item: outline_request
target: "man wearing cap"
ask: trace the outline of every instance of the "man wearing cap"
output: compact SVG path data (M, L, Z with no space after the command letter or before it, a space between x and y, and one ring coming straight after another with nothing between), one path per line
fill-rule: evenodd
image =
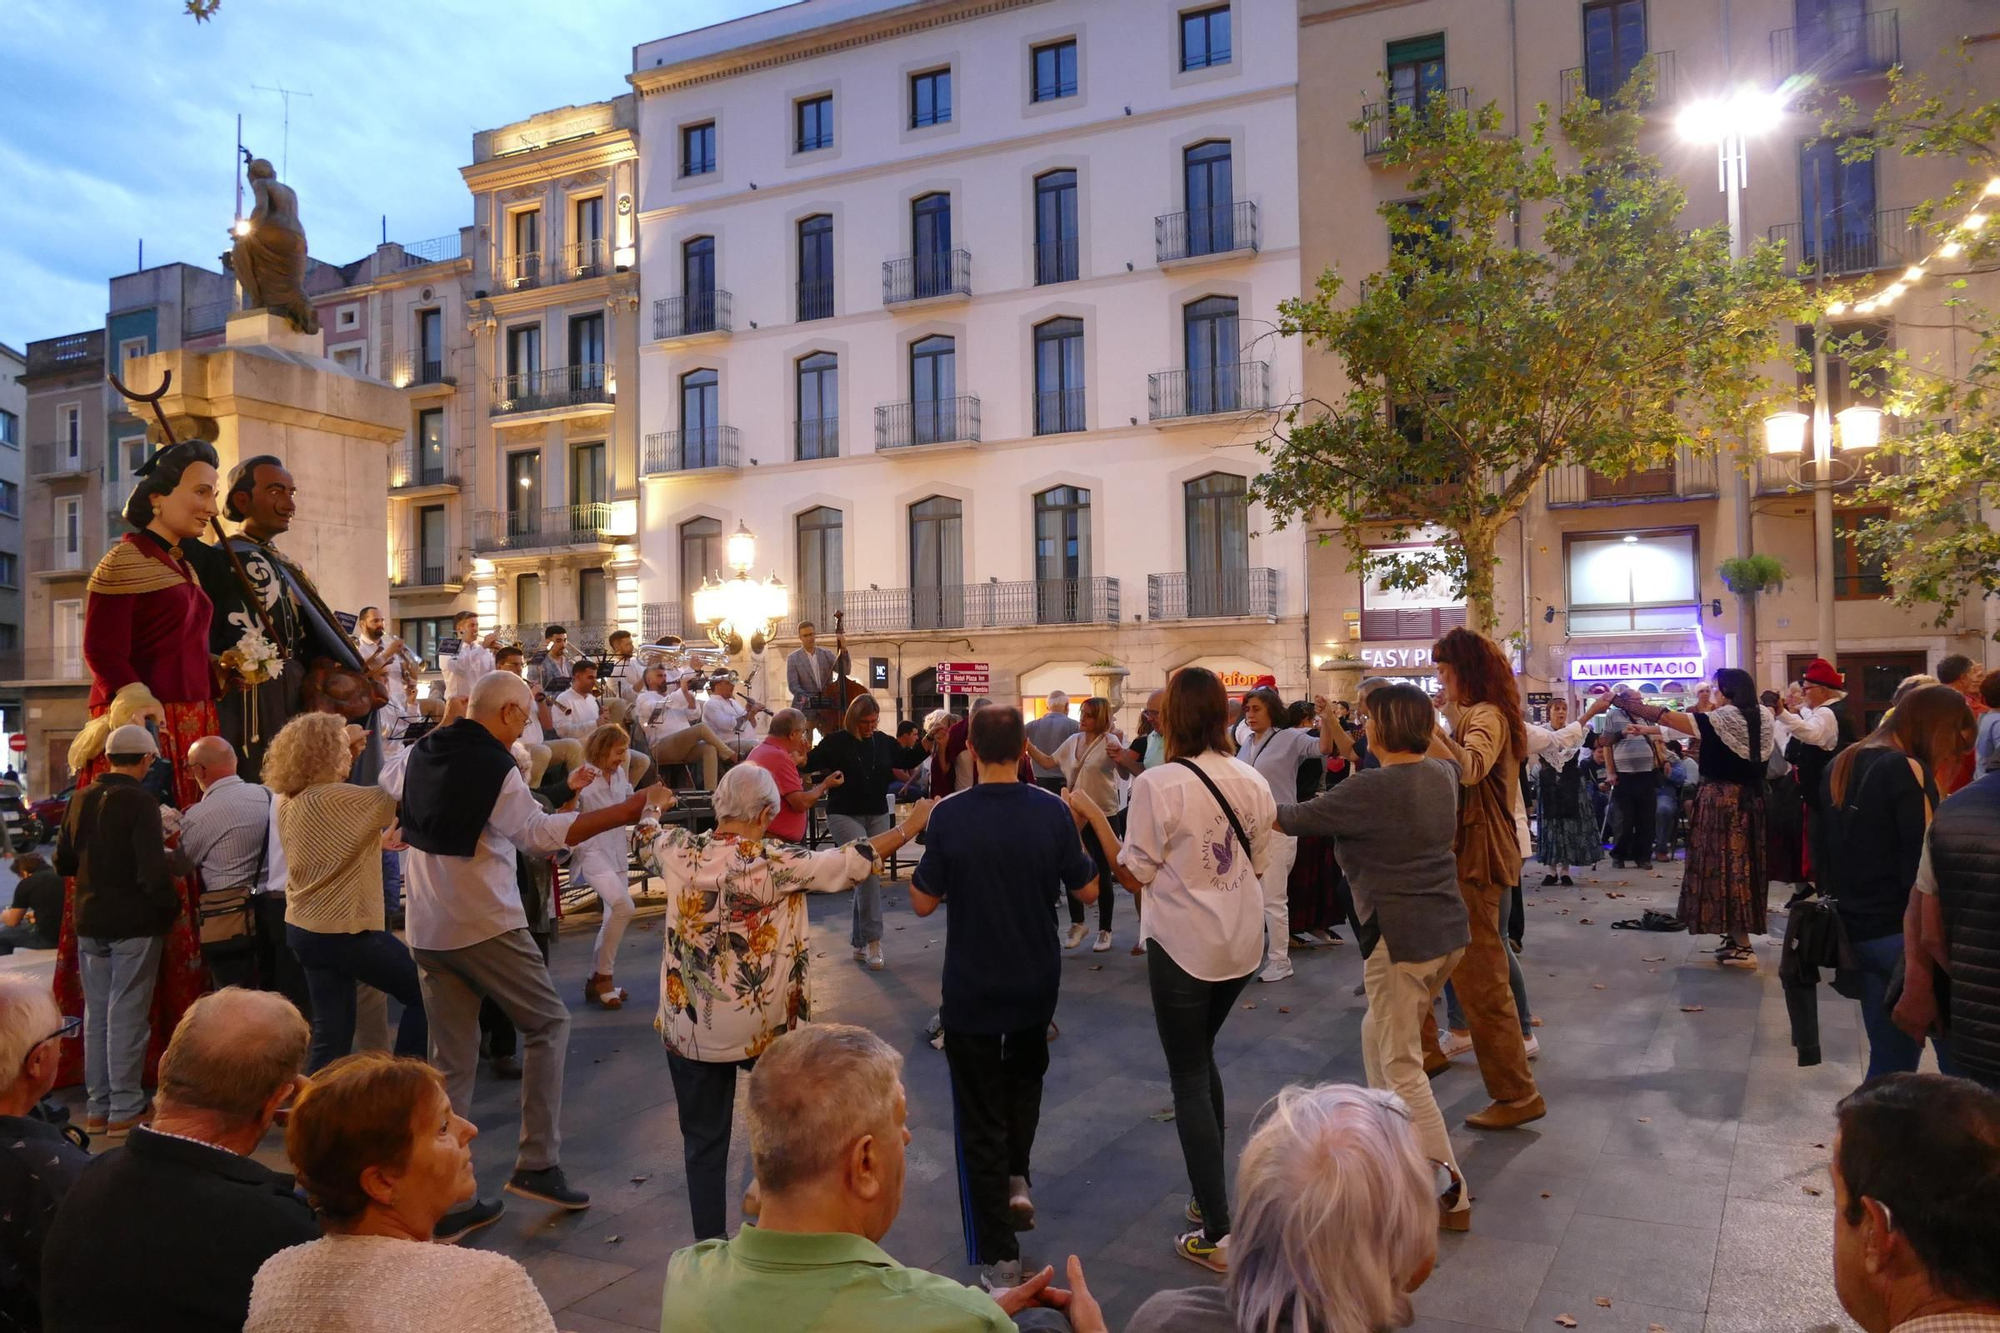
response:
M153 735L144 726L128 725L113 730L105 746L109 768L71 802L54 848L56 871L75 880L74 917L85 1009L86 1132L119 1138L149 1117L143 1081L152 997L166 936L182 907L169 866L159 800L140 784L159 755Z
M1844 678L1833 664L1817 656L1806 666L1798 690L1788 692L1775 713L1779 738L1785 742L1786 757L1795 767L1807 816L1806 845L1809 863L1821 860L1815 844L1825 824L1821 806L1822 775L1840 751L1857 742L1857 733L1844 704Z

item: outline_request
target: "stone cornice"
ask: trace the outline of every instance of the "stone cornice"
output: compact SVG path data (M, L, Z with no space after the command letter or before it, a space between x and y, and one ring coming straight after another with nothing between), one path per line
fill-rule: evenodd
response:
M1345 0L1345 3L1334 3L1315 12L1302 12L1299 21L1301 26L1306 26L1334 22L1364 14L1417 4L1420 0Z
M637 136L633 130L620 128L592 135L587 139L555 145L533 151L508 155L461 168L461 175L470 190L477 193L523 184L539 184L590 168L606 168L638 158Z

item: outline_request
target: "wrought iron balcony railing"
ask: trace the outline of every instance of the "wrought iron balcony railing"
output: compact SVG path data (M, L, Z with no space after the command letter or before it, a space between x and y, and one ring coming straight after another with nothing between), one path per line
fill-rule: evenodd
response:
M876 448L880 452L913 447L954 442L977 442L980 437L980 401L976 396L961 395L955 397L886 404L876 408Z
M1260 244L1258 207L1253 201L1239 200L1234 202L1156 217L1156 261L1162 263L1201 257L1257 251Z
M1560 111L1566 113L1585 95L1601 104L1608 103L1621 91L1631 71L1622 69L1610 61L1563 69L1560 73ZM1652 95L1642 104L1649 107L1675 105L1679 96L1676 59L1674 51L1649 51L1645 58L1652 62L1653 84Z
M1912 207L1871 213L1832 209L1816 223L1812 218L1771 226L1768 239L1785 244L1787 271L1797 274L1802 268L1834 278L1920 264L1929 252L1929 233L1912 222Z
M1115 577L1089 577L995 581L979 584L856 590L829 594L807 594L794 598L793 617L778 628L780 638L792 635L801 621L830 625L836 611L843 613L847 633L885 633L918 629L995 629L1070 624L1114 624L1121 620L1119 582Z
M1148 619L1155 621L1253 616L1272 617L1278 615L1277 570L1256 567L1230 570L1148 575Z
M456 384L455 376L447 374L442 351L434 348L404 350L396 355L390 381L398 387Z
M739 465L739 440L736 426L713 425L688 429L650 433L644 439L643 468L645 475L656 476L717 469L736 469Z
M668 635L685 636L683 608L679 602L648 602L641 605L640 610L641 633L646 643L659 643Z
M714 333L727 333L733 331L733 298L728 290L708 289L682 295L657 299L654 304L654 336L656 340L682 338Z
M1244 361L1205 367L1165 371L1149 375L1149 418L1153 422L1266 410L1270 407L1268 362Z
M475 516L474 549L480 552L538 549L608 543L616 538L612 531L613 505L600 501L563 506L497 511L482 511Z
M457 259L461 257L461 237L459 233L455 233L422 241L400 243L401 254L400 267L408 268Z
M426 451L418 444L406 443L397 448L390 456L389 481L391 490L439 486L459 486L462 480L455 465L458 460L450 454Z
M839 453L839 418L830 417L802 418L795 423L795 457L801 461L814 459L837 457Z
M610 249L607 239L600 237L566 244L561 251L560 281L578 281L601 276L610 271Z
M1852 17L1829 17L1807 25L1775 30L1769 36L1774 77L1781 80L1797 76L1811 76L1822 81L1881 74L1900 61L1900 31L1898 10L1887 9Z
M517 252L504 256L499 265L501 283L506 289L515 290L534 288L543 281L542 257L539 250Z
M1598 504L1715 497L1719 494L1719 468L1717 456L1682 448L1675 459L1664 466L1609 478L1581 465L1564 465L1551 468L1546 477L1547 503L1551 508Z
M553 368L531 373L503 376L493 380L490 414L494 416L584 406L610 407L614 400L606 365L602 363L588 363L573 366Z
M963 248L946 251L929 251L902 258L885 261L883 267L883 300L885 305L917 300L970 295L970 253Z
M1387 152L1394 129L1394 109L1399 106L1411 106L1422 116L1436 105L1435 93L1431 100L1420 105L1411 101L1391 99L1365 105L1362 112L1364 157L1375 158ZM1465 111L1469 104L1469 88L1456 87L1442 91L1444 109L1448 111Z
M806 321L830 318L834 313L834 280L829 278L803 280L797 283L797 320Z
M434 549L405 549L394 553L391 582L394 588L439 587L461 582L456 554Z

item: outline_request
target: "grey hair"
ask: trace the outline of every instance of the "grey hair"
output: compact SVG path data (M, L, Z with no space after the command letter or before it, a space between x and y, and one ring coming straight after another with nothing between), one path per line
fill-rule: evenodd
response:
M54 1034L63 1021L49 985L20 972L0 974L0 1095L11 1092L20 1079L25 1061L34 1047Z
M749 1079L746 1101L754 1176L767 1198L820 1179L834 1169L862 1136L894 1134L894 1111L903 1061L899 1053L869 1030L852 1025L808 1023L776 1039L760 1057Z
M954 715L948 710L940 708L933 711L926 715L923 721L922 728L924 733L928 734L940 726L949 726L955 723Z
M1049 692L1045 702L1052 707L1066 707L1069 702L1069 697L1066 691L1058 689Z
M509 704L518 704L527 709L533 708L533 695L524 679L511 671L495 670L485 674L472 686L468 701L468 714L476 716L492 716Z
M767 771L755 764L743 763L735 766L722 776L712 794L712 806L717 819L753 823L768 812L773 815L779 812L782 802L775 781Z
M1436 1250L1436 1174L1419 1147L1405 1103L1392 1092L1342 1084L1285 1087L1272 1101L1239 1160L1228 1282L1240 1329L1270 1332L1288 1318L1290 1327L1329 1333L1366 1333L1407 1326L1414 1318L1406 1286Z
M1356 690L1356 698L1364 703L1372 693L1381 688L1397 683L1396 679L1379 676L1371 676L1360 681Z
M807 726L807 719L801 710L790 708L783 708L773 713L768 722L767 737L788 738L800 733Z

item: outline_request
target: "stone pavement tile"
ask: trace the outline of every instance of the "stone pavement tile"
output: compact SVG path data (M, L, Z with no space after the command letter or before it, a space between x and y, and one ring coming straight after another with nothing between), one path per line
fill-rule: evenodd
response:
M665 1265L663 1261L648 1265L615 1282L609 1284L570 1305L558 1320L558 1327L567 1330L566 1321L572 1312L604 1320L612 1324L655 1329L661 1326Z
M1647 1062L1647 1047L1596 1040L1597 1033L1589 1028L1562 1030L1547 1025L1538 1031L1542 1051L1531 1066L1538 1083L1547 1086L1583 1083L1615 1084L1641 1071Z
M1552 1086L1542 1092L1549 1109L1544 1118L1512 1131L1484 1131L1465 1128L1460 1124L1464 1115L1488 1104L1484 1090L1474 1076L1470 1081L1474 1095L1458 1097L1444 1110L1462 1166L1475 1181L1515 1168L1586 1179L1596 1167L1624 1092L1622 1085L1608 1091L1565 1089Z
M1547 1272L1547 1287L1681 1310L1706 1309L1718 1233L1713 1229L1576 1214Z
M1748 1073L1738 1137L1757 1142L1831 1142L1835 1126L1833 1107L1862 1081L1862 1068L1858 1063L1831 1062L1800 1069L1793 1055L1754 1056Z
M1854 1326L1841 1308L1833 1286L1832 1263L1833 1212L1828 1208L1731 1199L1724 1217L1704 1333L1817 1333L1835 1329L1853 1333Z
M1565 1290L1550 1284L1544 1286L1528 1316L1525 1327L1531 1333L1563 1333L1563 1326L1556 1322L1560 1315L1576 1320L1576 1333L1647 1333L1655 1324L1671 1333L1700 1333L1705 1315L1702 1309L1687 1310L1612 1298L1609 1308L1596 1304L1603 1292Z
M1688 1013L1676 1006L1664 1014L1642 1061L1641 1071L1706 1070L1733 1073L1746 1073L1752 1056L1754 1032L1742 1022L1744 1007L1704 1006L1702 1012Z
M1490 1325L1472 1324L1427 1316L1420 1313L1408 1327L1409 1333L1504 1333Z
M1713 1229L1721 1224L1731 1170L1726 1164L1645 1157L1606 1156L1602 1157L1575 1209L1581 1214Z
M1829 1209L1835 1207L1830 1172L1831 1140L1823 1140L1825 1147L1816 1147L1809 1141L1792 1144L1739 1140L1729 1176L1728 1197Z
M1184 1269L1190 1274L1206 1270L1176 1256L1172 1248L1175 1237L1192 1228L1184 1216L1189 1195L1183 1185L1155 1196L1150 1204L1141 1208L1128 1208L1107 1214L1113 1232L1111 1239L1085 1259L1101 1258L1137 1269L1154 1269L1173 1273ZM1194 1285L1182 1280L1178 1285Z
M1538 1170L1531 1166L1507 1165L1490 1174L1477 1174L1462 1155L1459 1166L1468 1173L1474 1205L1473 1234L1493 1233L1514 1240L1553 1246L1559 1244L1588 1185L1587 1177Z
M617 1263L597 1260L559 1251L547 1251L530 1256L522 1262L551 1310L559 1310L634 1272L633 1268Z
M1504 1229L1480 1230L1481 1222L1475 1217L1475 1231L1463 1234L1440 1233L1436 1271L1413 1297L1414 1308L1423 1317L1509 1330L1521 1330L1558 1247L1505 1238Z
M1122 1329L1141 1303L1158 1291L1221 1284L1222 1278L1198 1266L1169 1254L1166 1261L1172 1268L1134 1267L1106 1258L1083 1257L1085 1278L1093 1297L1098 1300L1105 1314L1108 1327L1114 1330ZM1057 1262L1057 1283L1066 1286L1068 1280L1063 1265Z
M560 1333L632 1333L636 1330L642 1330L646 1333L656 1333L660 1326L659 1311L655 1311L650 1321L644 1324L631 1324L584 1315L572 1310L554 1311L556 1326Z
M1602 1151L1613 1156L1661 1157L1726 1164L1731 1160L1738 1119L1743 1113L1746 1075L1706 1070L1642 1075L1634 1080L1612 1123Z

